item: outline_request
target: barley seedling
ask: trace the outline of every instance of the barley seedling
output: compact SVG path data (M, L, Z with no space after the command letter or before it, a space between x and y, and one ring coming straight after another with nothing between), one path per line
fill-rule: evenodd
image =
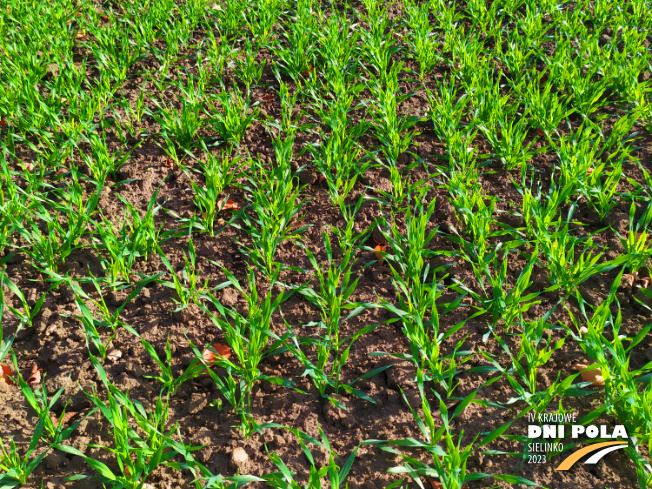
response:
M260 372L259 365L262 359L269 351L268 346L271 334L271 315L292 293L282 292L272 298L272 289L278 278L281 266L277 266L269 278L270 286L264 297L259 296L254 270L250 268L247 275L249 293L245 292L238 280L227 269L221 268L230 283L246 298L248 310L245 316L234 310L226 309L210 291L204 293L202 297L218 311L216 315L201 303L197 305L201 308L224 335L229 346L233 352L233 360L221 356L218 364L226 369L226 378L220 378L208 368L208 372L220 391L241 417L241 429L247 438L254 432L258 432L261 428L252 417L252 389L257 382L266 381L291 387L291 383L281 378L265 376ZM205 362L200 352L193 346L196 357Z
M90 170L96 182L100 184L104 182L109 174L115 180L117 180L117 174L119 170L127 161L130 157L131 153L141 145L143 141L140 141L136 144L128 151L122 151L109 155L106 140L106 133L102 139L96 134L92 134L88 137L91 148L90 155L85 154L82 150L79 154Z
M557 285L567 294L573 294L578 286L596 274L608 271L627 261L627 256L620 256L612 260L600 262L603 252L594 255L595 246L590 236L585 239L576 238L569 233L569 223L562 224L560 217L553 232L539 235L537 239L543 253L548 263L548 267L551 273L550 279L552 284ZM576 251L582 247L581 253L576 257Z
M637 370L630 370L631 352L636 345L641 343L649 333L652 325L645 326L632 338L621 333L622 318L621 311L616 299L616 292L620 284L624 270L622 270L612 285L609 297L597 306L589 318L586 312L583 301L580 300L580 307L585 318L588 332L581 339L580 346L595 363L600 370L601 376L604 381L604 404L585 416L581 422L589 422L604 413L615 414L621 423L625 424L629 445L626 450L637 466L636 471L641 489L645 488L652 476L652 467L643 457L642 451L645 447L648 457L652 450L652 413L649 402L652 397L652 390L650 383L652 364L647 364ZM618 311L615 317L610 309L615 303ZM605 335L605 329L610 326L613 331ZM577 320L571 312L571 319L577 326Z
M494 26L493 24L500 19L500 10L501 6L497 3L492 3L488 9L486 4L480 0L470 0L467 5L466 11L475 28L480 30L485 36L489 37L500 28L500 25Z
M28 218L24 223L16 223L17 230L24 239L31 245L31 250L26 248L25 252L34 261L34 265L41 270L46 270L57 271L60 265L64 262L66 258L72 251L71 240L61 236L57 231L61 231L61 227L58 224L58 217L49 213L47 210L35 211L34 216L39 220L36 223L32 218ZM37 223L39 221L45 223L45 232L41 231Z
M228 39L234 39L241 33L246 17L245 13L247 9L247 4L240 0L235 0L228 2L222 6L215 5L212 9L212 13L216 18L214 24L221 36L227 36Z
M298 216L301 211L303 203L300 194L300 188L296 185L288 162L281 162L271 170L263 165L261 160L252 160L252 166L249 180L251 184L243 187L251 194L250 204L248 208L250 212L245 212L242 217L243 225L233 223L234 227L243 229L252 238L252 247L246 247L246 253L251 259L255 266L269 277L273 276L273 270L279 265L274 261L277 247L285 241L298 241L301 235L310 225L299 226L300 219Z
M247 129L257 117L258 111L256 107L257 103L250 105L250 93L243 95L238 87L228 92L223 92L217 95L214 100L219 104L219 108L213 101L207 106L206 111L209 116L208 121L218 135L221 140L238 146Z
M238 78L244 82L247 93L253 85L257 85L261 79L264 68L266 64L266 60L259 62L257 59L258 52L249 40L246 40L242 59L239 57L235 59L235 63L236 67L235 71Z
M597 82L595 79L599 72L598 66L589 66L587 74L583 72L584 67L573 65L567 68L567 79L569 91L571 95L571 102L573 106L582 117L587 118L596 111L608 103L607 98L603 96L609 82L609 80L602 75ZM576 60L582 60L582 64L584 63L585 55L590 56L593 55L587 52L578 54Z
M476 435L473 442L463 448L461 444L464 433L462 429L456 441L450 423L472 403L483 405L484 401L476 399L477 390L455 404L455 409L452 413L434 389L433 392L438 399L442 426L436 426L430 404L422 393L423 420L410 405L410 409L423 438L419 440L412 438L397 440L364 440L361 445L377 445L383 450L401 457L404 461L403 465L389 469L393 473L407 473L417 484L422 485L421 477L436 478L445 489L462 489L467 482L492 477L515 484L535 485L531 481L514 475L471 473L467 471L467 462L474 451L492 442L506 431L515 420L507 423L485 436L478 442L480 434ZM426 450L430 455L434 463L432 466L395 449L392 445ZM526 415L524 411L516 419Z
M353 125L349 116L354 95L347 93L325 108L317 108L316 112L320 115L322 121L328 128L328 132L324 131L321 143L309 146L309 150L314 158L314 163L321 174L325 177L331 202L338 205L343 213L346 198L353 188L357 180L371 166L369 161L361 161L362 149L358 142L359 137L366 132L369 124L363 121L357 124Z
M508 333L515 320L519 318L533 306L541 302L535 300L540 292L533 292L529 294L524 293L533 283L530 279L533 268L538 259L538 251L537 247L529 257L528 263L518 276L515 283L509 291L507 283L508 257L512 249L507 248L503 250L503 256L499 258L499 251L502 247L502 243L494 249L480 266L473 265L475 274L485 294L484 297L459 283L456 287L471 297L478 303L478 313L487 313L492 317L489 326L489 331L482 337L485 342L500 320L504 323L505 329ZM488 279L491 287L491 293L488 293L485 287L483 278ZM545 291L551 291L557 288L553 286Z
M68 427L64 428L63 423L65 417L66 405L58 417L52 414L52 408L66 388L66 383L48 401L45 383L45 374L41 378L41 383L40 387L33 388L17 373L15 377L24 396L26 401L36 413L40 423L42 423L42 436L48 440L51 444L59 443L69 438L83 420L93 414L95 410L91 411L80 420L72 424ZM17 360L12 350L13 363L16 372L19 372Z
M170 236L170 232L162 232L162 225L157 229L153 218L161 207L155 205L158 194L158 188L150 199L145 215L141 217L139 211L121 196L118 196L126 206L122 227L118 230L113 222L101 215L102 221L93 221L100 239L95 238L92 246L97 250L103 250L109 255L97 254L109 285L114 288L123 282L131 283L132 269L137 259L142 258L146 260L148 255L153 250Z
M319 29L316 33L319 45L319 55L323 57L325 64L325 74L323 82L333 90L334 100L338 99L340 95L344 95L345 89L352 90L362 89L353 83L359 62L360 48L359 44L360 34L355 25L349 18L347 8L342 11L332 11L329 17L323 19Z
M24 457L19 454L13 438L10 437L8 449L0 437L0 449L3 451L0 454L0 469L3 473L0 476L0 483L2 487L11 488L25 484L29 476L38 466L48 454L49 450L44 451L34 459L30 460L40 441L43 433L45 418L40 419L35 428L29 446L26 451Z
M93 53L94 57L101 69L107 73L113 81L115 88L121 86L126 79L129 69L138 62L146 57L144 45L139 45L124 32L124 24L116 21L110 24L108 28L91 25L88 26L88 34L93 36L94 42L88 43L88 47Z
M161 375L143 375L144 378L157 380L163 384L162 392L166 392L170 395L174 395L180 386L188 380L195 378L203 374L206 370L201 361L197 358L194 359L180 377L175 378L172 369L172 353L169 338L169 334L166 340L165 353L165 359L162 360L151 343L144 339L137 331L127 324L122 324L124 328L140 340L147 353L158 366L161 371Z
M264 480L272 487L276 489L322 489L322 479L328 479L331 489L339 489L347 478L358 450L359 446L354 449L341 467L337 463L337 455L320 427L318 427L321 441L314 438L299 430L285 428L296 436L299 440L300 446L310 465L307 484L301 485L295 480L294 475L287 466L276 453L268 453L270 459L279 470L279 472L262 476ZM306 443L315 445L328 453L328 461L327 465L319 467ZM348 482L344 487L348 487Z
M452 59L450 62L456 69L459 72L458 77L462 83L463 87L470 93L486 84L487 78L491 70L489 67L489 59L483 55L484 46L483 42L479 40L479 32L465 32L464 27L459 27L452 32L454 42L452 49Z
M428 248L438 229L427 232L426 227L435 209L435 199L425 207L422 202L424 191L417 196L415 209L408 208L405 217L407 228L404 236L394 226L387 237L392 253L387 262L393 273L392 281L398 296L397 306L381 298L381 304L397 317L388 320L389 323L400 321L403 334L409 339L410 353L394 353L392 356L413 362L417 370L416 375L418 384L431 380L445 385L448 391L452 386L451 365L454 372L455 368L450 356L441 354L441 344L462 328L466 321L462 321L444 331L440 330L440 316L444 315L457 307L463 298L459 297L450 304L445 304L441 314L437 306L437 302L444 292L436 276L440 268L431 271L429 261L436 254ZM379 352L373 355L383 354Z
M164 35L166 46L165 52L162 57L162 65L159 72L166 74L174 61L178 57L179 53L187 44L191 37L192 31L194 30L193 19L189 17L184 9L177 8L178 13L175 17L175 22L169 23L165 26ZM192 3L186 3L183 7L189 7Z
M211 74L215 82L219 83L219 84L224 87L223 76L226 68L230 60L235 56L237 49L232 45L221 35L217 40L212 30L208 30L207 33L208 42L207 63L210 68Z
M648 231L650 223L652 220L652 206L648 205L647 210L634 225L636 206L634 202L630 205L629 220L629 228L625 237L618 235L628 257L627 266L631 272L635 272L644 266L652 256L652 244L648 243L649 239L649 235Z
M143 85L140 89L138 97L134 100L130 102L123 94L123 97L116 105L123 109L126 117L119 117L114 108L113 109L114 115L124 124L132 138L137 138L144 129L137 127L141 125L142 121L146 114L147 106L145 103L145 96L146 92L145 87L149 78L149 75L145 75Z
M94 318L92 313L85 302L85 294L82 289L77 286L70 280L68 285L71 286L75 294L75 303L82 316L61 315L64 317L71 317L78 320L81 323L80 328L85 336L86 344L90 354L91 343L103 360L107 358L108 348L118 331L114 329L112 334L105 340L103 340L97 326L103 327L110 326L105 322Z
M396 40L392 37L389 17L386 9L380 8L379 4L374 0L368 0L364 2L367 11L366 15L362 14L361 19L369 23L370 29L361 31L362 40L364 41L362 53L364 58L374 71L371 75L378 78L380 85L385 84L385 77L392 63L392 57L401 51L401 47L397 45Z
M104 463L90 457L72 446L55 444L54 448L70 454L82 457L90 467L98 473L95 478L114 487L122 487L132 489L141 489L147 477L160 465L167 465L169 460L179 454L178 443L171 443L171 436L177 429L177 424L173 425L169 430L165 431L168 418L169 400L159 396L153 412L148 413L140 402L130 400L128 393L123 393L107 380L106 373L95 357L91 355L91 360L107 389L107 401L102 400L93 389L91 394L84 392L102 413L111 426L111 432L114 442L114 448L89 443L89 447L103 449L114 455L118 469L117 474ZM67 480L85 479L92 476L81 474L67 478ZM139 428L139 433L129 425L132 418Z
M18 223L22 223L30 205L30 196L13 181L7 162L7 156L8 148L3 143L3 151L0 157L0 247L4 248L7 238L13 231Z
M526 235L529 240L537 239L538 234L545 236L549 234L549 230L552 225L558 222L559 218L558 213L560 208L566 201L570 199L574 189L574 183L568 183L564 188L559 188L554 180L550 184L548 195L544 196L539 185L535 194L531 188L526 188L515 182L513 182L518 192L522 195L523 203L521 216L523 217L526 227ZM569 213L573 211L575 206L571 206Z
M19 320L18 330L25 326L32 326L35 318L40 312L46 297L47 293L43 293L31 307L20 288L16 286L6 274L6 267L4 267L0 269L0 288L1 290L5 286L19 299L22 305L22 311L17 308L10 305L6 304L7 309ZM4 307L4 291L0 290L0 299L2 299L2 304ZM0 309L0 315L3 313Z
M526 377L528 381L527 385L531 393L535 393L537 389L537 372L538 368L546 364L554 352L562 347L565 341L565 337L552 344L552 337L549 333L544 345L540 346L542 342L545 323L544 318L541 318L537 321L525 321L521 319L521 323L523 331L521 337L521 346L514 365L518 372L521 378ZM527 375L525 375L520 362L524 359L527 371Z
M539 364L535 367L527 364L527 357L524 349L520 360L514 357L508 347L502 339L494 333L494 338L502 349L509 360L508 365L504 367L498 362L497 356L487 352L481 352L485 359L493 366L493 370L500 372L502 376L494 377L491 382L503 377L507 380L516 395L507 400L504 404L509 405L522 401L526 403L528 407L522 414L530 410L534 410L536 414L544 413L553 400L572 395L583 395L583 393L576 391L572 394L572 384L579 374L574 374L561 380L562 372L558 372L557 378L546 388L541 389L537 383L538 373L537 369L546 363L550 353L554 352L559 342L551 345L550 336L546 343L540 351L536 345L530 345L528 352L534 362Z
M497 234L490 229L495 220L493 216L496 204L496 197L482 195L480 185L473 177L469 180L456 171L449 180L447 187L459 220L463 223L464 235L473 239L468 241L460 237L451 237L451 240L461 245L472 263L483 264L489 248L489 244L487 240Z
M543 84L543 90L541 87L545 73L542 73L537 77L529 81L521 93L520 97L528 109L528 114L533 123L534 127L539 129L550 139L561 123L569 118L576 110L569 103L569 96L562 95L558 92L552 93L553 83L551 74L548 81Z
M392 65L387 73L383 72L381 77L372 79L370 88L375 98L372 112L376 129L376 134L382 145L382 149L390 166L395 165L401 152L406 151L412 139L416 135L416 131L408 131L420 120L419 116L399 115L398 105L410 97L412 93L402 94L399 87L398 75L403 71L403 62Z
M606 164L603 163L594 168L586 182L583 192L591 206L595 209L600 217L600 221L604 223L610 212L619 202L614 198L623 173L622 162L616 162L607 169Z
M421 79L424 80L425 75L429 73L442 59L437 52L438 45L435 39L435 33L430 25L429 16L429 8L428 4L419 5L411 1L405 3L406 12L408 16L407 23L410 29L409 35L407 41L410 51L419 63L419 70Z
M187 169L184 170L190 181L194 192L194 200L201 213L201 228L208 232L210 236L215 236L215 220L218 213L225 205L229 197L221 198L223 191L237 179L243 175L242 169L246 163L239 157L231 157L225 152L221 157L209 152L204 148L206 152L206 162L200 162L201 173L206 181L202 187L193 181Z
M175 289L178 299L172 299L178 306L173 312L177 312L187 308L191 303L199 301L202 293L206 290L210 277L207 278L202 286L199 278L201 271L196 263L196 254L192 238L193 237L189 237L189 245L188 254L184 253L184 266L181 272L181 278L179 278L175 269L173 268L165 254L157 244L156 248L159 256L164 265L168 270L172 277L173 282L167 281L162 282L162 285Z
M445 143L447 146L451 146L451 140L457 129L461 124L461 120L465 112L469 99L466 93L458 95L460 89L456 85L456 80L452 74L448 77L444 76L442 81L435 79L437 88L436 92L432 92L426 86L426 93L428 98L429 108L428 116L431 120L434 126L434 130L441 142Z
M523 176L527 169L527 163L536 152L529 149L536 143L536 139L524 144L528 135L529 127L527 123L526 114L521 115L517 114L509 119L502 119L497 122L497 130L489 130L485 126L479 125L485 136L491 144L496 156L503 164L508 172L520 166Z
M286 23L281 42L282 47L274 47L273 51L278 60L278 64L282 71L297 82L305 72L308 76L315 62L315 13L312 0L298 0L296 8L296 14Z
M245 14L247 27L258 44L262 46L266 45L274 30L277 21L281 13L281 10L284 5L280 0L259 0L256 8L248 8Z
M291 344L285 343L304 365L306 369L303 375L311 377L321 395L327 398L336 405L342 407L341 403L327 395L328 388L336 393L344 391L371 402L376 402L368 396L351 386L357 381L374 375L387 367L382 367L366 374L352 382L346 384L341 381L342 370L348 359L352 345L363 335L373 331L377 325L365 326L350 337L339 336L344 323L354 318L366 309L367 304L351 301L350 298L355 291L359 277L352 278L352 270L356 248L347 242L345 236L340 236L338 241L342 251L339 263L334 260L331 240L328 234L324 232L323 240L326 257L326 269L318 262L314 254L309 249L305 249L319 282L318 289L306 285L292 288L319 309L320 321L305 326L316 326L324 331L316 338L300 338L302 344L316 347L317 357L315 362L311 361L302 349L297 338L291 333ZM342 317L346 311L350 311L346 316Z
M179 84L175 84L177 88L181 91L181 106L179 111L165 103L161 103L154 101L159 110L153 111L146 109L146 114L152 117L160 126L160 135L166 139L173 139L177 145L183 148L191 148L195 135L201 126L202 122L200 114L203 105L204 87L199 84L195 89L195 82L193 78L189 76L187 88Z

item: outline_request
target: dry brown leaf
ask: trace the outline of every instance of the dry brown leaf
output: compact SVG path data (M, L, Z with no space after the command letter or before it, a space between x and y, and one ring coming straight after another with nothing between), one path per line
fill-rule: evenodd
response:
M30 376L27 381L27 384L31 386L36 386L40 385L41 381L41 375L42 369L39 369L37 364L33 363L31 371Z
M204 360L210 363L216 362L222 359L229 359L231 356L231 347L217 343L212 345L212 347L218 355L217 357L211 349L207 348L203 351L202 356Z
M122 357L122 352L119 350L116 349L107 354L107 359L113 362L117 361L118 360Z
M302 72L302 75L305 77L309 76L310 72L314 70L313 69L312 65L308 64L308 65L307 69Z
M596 386L602 386L606 384L601 374L601 369L588 370L584 370L589 366L585 364L576 364L575 369L581 372L581 377L584 381L589 382Z
M640 279L640 287L643 288L649 288L650 284L650 277L644 277Z
M627 274L623 274L621 281L621 286L627 288L633 288L635 284L638 277L637 271L633 273Z
M541 129L537 129L536 131L539 136L543 136L544 134L544 133Z
M240 205L236 203L230 199L225 199L225 201L223 201L223 206L220 210L239 210L241 209Z
M443 489L443 485L440 482L433 479L430 479L429 481L432 488L435 489ZM467 486L463 486L461 489L468 489Z
M68 424L71 418L80 413L76 412L66 412L63 417L62 420L62 426ZM54 425L58 427L60 418L54 415L50 415L51 419Z
M87 35L85 31L83 30L82 30L78 32L75 37L75 40L83 40L87 38Z
M0 382L3 382L9 385L14 385L14 383L9 377L14 375L14 371L9 367L2 365L0 365Z
M316 180L315 185L319 185L325 182L326 181L326 177L323 173L319 173Z
M383 257L382 253L386 251L386 246L381 244L378 244L375 248L375 254L380 264L384 263L383 262Z

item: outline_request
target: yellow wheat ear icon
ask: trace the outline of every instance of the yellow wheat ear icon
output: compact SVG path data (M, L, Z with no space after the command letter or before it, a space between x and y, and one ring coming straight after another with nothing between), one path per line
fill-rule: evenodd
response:
M590 445L575 452L566 458L556 469L558 471L564 471L570 469L579 459L588 454L593 452L598 451L585 462L585 464L594 464L607 454L618 449L627 447L627 442L617 441L611 442L604 442Z

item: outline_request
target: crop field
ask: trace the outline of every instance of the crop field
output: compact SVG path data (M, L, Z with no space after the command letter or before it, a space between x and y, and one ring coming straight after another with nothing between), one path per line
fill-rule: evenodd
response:
M0 0L0 489L16 487L51 489L388 488L458 489L524 487L607 489L652 487L652 238L652 4L647 0L466 0L343 1L293 0L38 0ZM578 451L600 441L615 445L562 471Z

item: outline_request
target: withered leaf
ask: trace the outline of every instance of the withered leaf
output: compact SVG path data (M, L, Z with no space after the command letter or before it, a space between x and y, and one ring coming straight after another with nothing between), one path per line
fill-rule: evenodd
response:
M229 359L231 356L231 347L217 343L212 345L214 352L211 349L207 348L203 351L202 356L204 360L210 363L217 362L222 359ZM214 353L217 352L217 355Z
M36 386L40 385L41 381L41 373L42 369L39 369L37 364L33 363L31 371L30 376L27 381L27 384L33 387Z
M601 369L588 370L584 370L589 366L585 364L576 364L574 368L580 372L581 377L584 381L589 382L596 386L604 386L605 382L601 374Z
M240 205L239 205L230 199L225 199L222 201L223 207L222 205L221 210L239 210L241 209Z
M302 72L302 75L305 77L309 76L310 73L313 69L312 65L308 64L306 69Z
M122 353L120 350L114 349L116 350L113 350L107 354L107 359L110 361L114 362L118 360L122 357Z
M633 288L636 281L638 277L638 272L633 272L635 273L623 274L622 276L621 283L621 287L629 288L629 289Z
M67 425L72 418L76 415L80 413L77 412L66 412L61 419L61 424L63 425ZM57 426L59 425L60 417L54 416L56 415L50 415L51 419L54 425Z
M9 385L14 385L14 382L9 377L14 375L14 371L9 367L2 365L0 365L0 382L3 382Z
M381 244L377 244L375 248L375 255L381 265L383 262L383 254L386 250L386 246Z

